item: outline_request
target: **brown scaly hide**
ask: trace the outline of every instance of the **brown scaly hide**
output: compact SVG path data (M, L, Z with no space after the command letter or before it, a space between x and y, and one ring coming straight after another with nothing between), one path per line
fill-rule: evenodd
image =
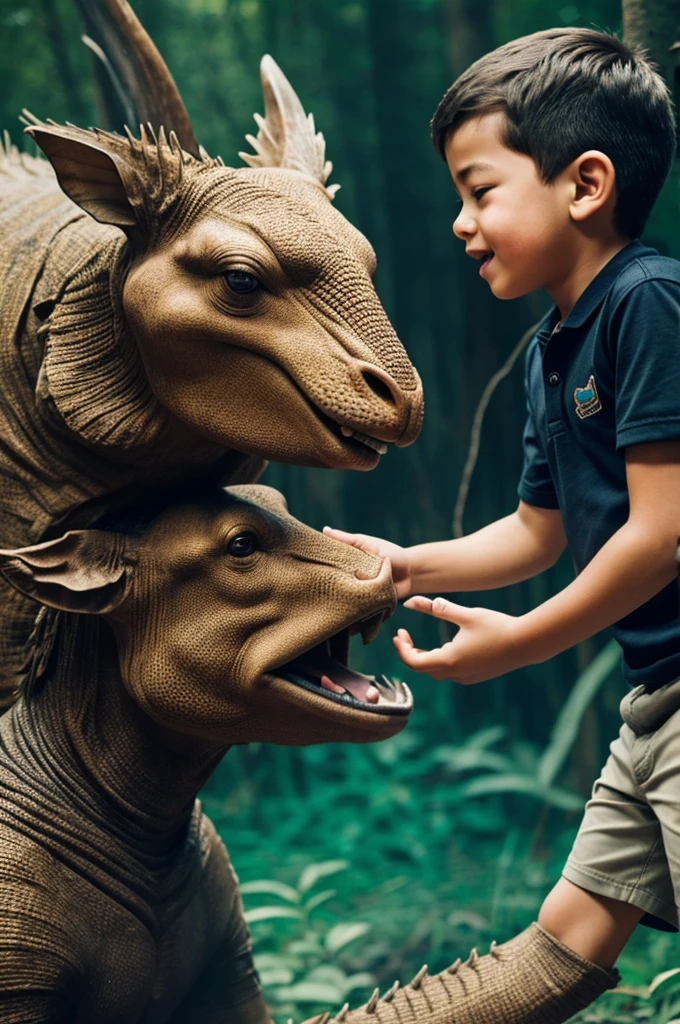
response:
M559 942L536 923L503 945L493 943L487 956L479 956L474 949L464 963L460 958L439 974L429 975L425 964L409 984L401 987L398 981L381 997L378 988L364 1007L350 1011L347 1003L334 1017L328 1012L305 1022L305 1024L563 1024L619 982L617 970L606 970L586 960Z
M9 146L0 169L0 235L3 239L0 278L4 305L0 338L0 508L2 519L0 543L17 546L53 536L68 526L87 526L112 509L139 498L144 487L205 479L226 484L257 479L266 458L307 465L367 469L377 464L380 443L409 444L418 435L422 417L422 388L379 303L370 280L375 258L366 240L331 206L326 188L297 171L273 166L232 170L209 158L196 159L180 149L174 137L131 141L105 133L37 124L30 129L51 158L62 186L79 205L66 198L44 162L20 156ZM10 703L25 656L25 642L37 609L4 589L0 592L0 705ZM231 270L248 273L263 284L252 294L236 294L227 282Z
M257 985L235 876L224 848L194 797L230 743L257 740L300 745L330 740L369 741L393 735L407 723L412 701L405 686L381 686L380 702L370 705L290 681L285 663L362 619L366 631L394 609L395 597L389 564L320 535L291 518L279 493L263 487L242 487L169 509L140 534L79 530L42 545L0 553L0 570L13 585L47 605L34 635L35 655L31 685L0 722L0 1019L6 1024L122 1024L266 1024L270 1018Z

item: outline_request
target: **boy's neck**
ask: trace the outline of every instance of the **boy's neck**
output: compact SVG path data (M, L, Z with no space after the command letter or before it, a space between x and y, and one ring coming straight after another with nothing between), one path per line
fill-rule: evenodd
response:
M560 321L564 321L569 315L582 294L598 274L614 256L629 244L631 240L617 235L605 241L590 239L580 246L573 264L573 269L565 279L547 289L550 296L559 309Z

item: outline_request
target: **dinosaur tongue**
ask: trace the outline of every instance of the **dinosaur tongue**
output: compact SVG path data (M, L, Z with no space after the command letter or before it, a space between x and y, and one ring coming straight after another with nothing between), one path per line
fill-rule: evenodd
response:
M321 686L329 691L339 693L347 691L358 700L367 703L377 703L380 697L378 689L375 687L373 678L351 670L348 666L330 656L325 644L318 646L295 662L301 671L319 680Z

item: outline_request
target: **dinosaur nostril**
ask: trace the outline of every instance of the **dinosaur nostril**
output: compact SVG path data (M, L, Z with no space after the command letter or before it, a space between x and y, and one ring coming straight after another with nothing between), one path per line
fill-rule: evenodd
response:
M396 404L395 396L386 382L372 372L364 370L362 373L363 378L374 393L379 397L392 404Z

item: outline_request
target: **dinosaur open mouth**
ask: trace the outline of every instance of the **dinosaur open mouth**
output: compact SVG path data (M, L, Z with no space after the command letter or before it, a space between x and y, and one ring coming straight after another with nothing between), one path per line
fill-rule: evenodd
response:
M321 695L331 701L359 710L385 715L409 715L413 707L412 696L407 686L401 681L391 681L385 676L369 676L351 669L349 665L349 647L351 634L360 632L365 643L369 643L378 633L387 611L383 610L344 629L288 662L276 668L274 674L313 693Z

